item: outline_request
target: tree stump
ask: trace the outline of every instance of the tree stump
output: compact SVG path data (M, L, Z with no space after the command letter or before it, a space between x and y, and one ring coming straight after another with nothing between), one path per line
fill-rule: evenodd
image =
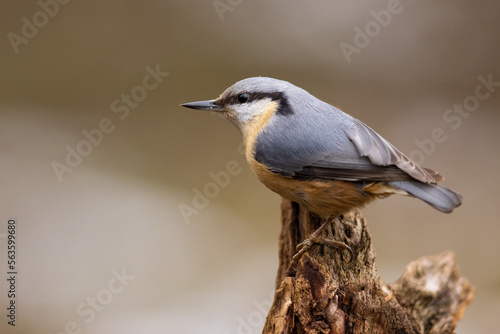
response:
M375 266L375 254L364 218L358 209L340 216L324 231L329 238L346 243L354 251L354 258L349 262L349 252L318 244L312 246L300 259L296 269L288 267L295 252L296 246L320 226L323 220L319 217L307 211L298 204L284 199L282 205L282 230L279 242L279 263L274 300L264 326L263 333L330 333L334 334L371 333L453 333L456 324L463 315L466 307L472 301L474 289L468 281L459 275L454 255L450 252L424 257L410 263L396 282L387 285L380 277Z

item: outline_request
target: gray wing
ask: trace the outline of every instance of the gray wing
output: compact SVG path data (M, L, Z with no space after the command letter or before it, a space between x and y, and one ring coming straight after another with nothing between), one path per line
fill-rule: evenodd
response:
M354 128L347 132L349 139L353 142L361 156L366 156L375 166L395 166L409 175L413 178L424 183L434 183L442 178L438 173L432 170L421 167L397 149L390 143L369 127L357 119L352 119L356 122Z
M281 175L299 179L325 179L355 181L402 181L417 180L424 183L434 183L442 177L436 172L420 167L374 131L363 123L334 108L336 112L326 115L313 113L308 115L308 121L298 122L286 116L275 116L273 122L264 128L257 138L255 146L255 159L266 166L272 171Z

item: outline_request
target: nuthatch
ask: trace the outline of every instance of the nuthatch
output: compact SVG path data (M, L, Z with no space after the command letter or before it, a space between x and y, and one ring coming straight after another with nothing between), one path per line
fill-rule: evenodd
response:
M303 205L308 210L324 218L340 215L354 208L361 207L374 199L394 194L409 195L420 199L440 211L448 213L461 204L462 195L436 184L444 178L434 170L421 167L402 153L368 126L338 109L316 98L304 90L286 81L263 77L255 77L241 80L223 92L218 99L182 104L188 108L213 111L232 122L242 133L247 161L261 182L273 191L285 198ZM316 231L315 239L320 231Z

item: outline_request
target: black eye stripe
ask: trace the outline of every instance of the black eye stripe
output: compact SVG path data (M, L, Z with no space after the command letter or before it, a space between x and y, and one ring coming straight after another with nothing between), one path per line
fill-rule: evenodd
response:
M255 92L251 93L244 91L236 93L230 96L224 101L222 101L222 104L236 104L249 103L257 100L261 100L269 98L273 101L278 101L280 105L276 113L282 115L289 115L293 113L292 109L291 109L287 99L282 92L274 92L270 93L266 92ZM243 94L248 94L248 100L245 102L239 102L238 98Z
M269 98L273 101L281 100L283 97L283 93L279 92L267 93L263 92L259 92L251 93L243 91L233 95L227 98L226 103L229 104L246 103L244 102L240 102L238 98L244 94L248 94L248 100L245 102L247 103L258 100Z

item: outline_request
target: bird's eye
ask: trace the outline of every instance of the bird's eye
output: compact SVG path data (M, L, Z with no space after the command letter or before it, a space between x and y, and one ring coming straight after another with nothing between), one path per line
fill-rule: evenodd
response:
M246 103L249 99L250 97L248 93L242 93L237 96L237 99L240 104L241 103Z

